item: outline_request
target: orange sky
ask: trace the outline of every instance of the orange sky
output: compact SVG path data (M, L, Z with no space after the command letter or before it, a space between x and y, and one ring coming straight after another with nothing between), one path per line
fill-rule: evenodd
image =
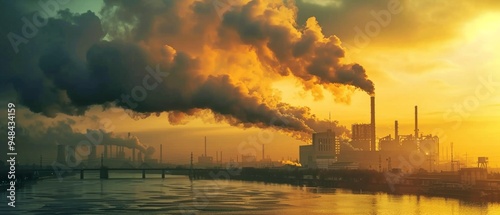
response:
M331 0L298 2L298 23L303 24L306 17L316 17L324 35L336 34L346 51L345 63L359 63L364 67L370 80L375 83L377 120L377 137L393 134L394 119L399 121L401 134L413 134L413 107L418 104L420 131L425 134L440 135L442 147L449 147L449 142L454 142L455 154L465 159L465 153L469 158L469 165L474 165L472 157L488 156L494 168L500 163L499 131L500 125L500 75L497 70L500 66L500 43L497 38L500 33L500 4L495 1L483 1L476 3L465 0L425 1L419 0L389 1L395 4L400 3L400 12L390 15L390 21L385 24L372 15L389 11L388 1L377 2ZM210 114L202 118L190 118L180 125L172 125L168 122L166 113L137 120L127 117L120 119L120 114L109 110L104 111L99 107L95 107L84 116L70 118L79 120L76 129L99 128L98 123L90 117L109 118L115 127L112 131L118 134L132 133L140 138L143 143L157 147L162 143L165 151L164 158L167 162L188 162L190 151L197 155L203 154L203 137L207 135L209 147L208 152L215 157L215 151L223 151L225 160L238 154L255 152L260 159L260 144L265 143L267 155L274 160L285 158L298 159L298 146L305 143L278 132L254 128L244 129L230 126L225 123L215 123ZM271 88L266 90L280 96L283 101L295 106L307 106L319 118L328 119L330 112L332 119L349 128L354 123L369 123L369 97L367 93L353 88L340 87L341 93L335 95L321 87L307 91L296 77L269 76L259 82L245 83ZM221 52L204 49L202 56L209 56L203 62L215 71L219 68L231 69L237 79L254 75L258 77L266 74L266 68L256 64L241 66L245 62L257 62L255 55L238 52ZM178 43L166 45L189 52L195 53L199 48L196 42L188 42L178 38ZM68 118L60 114L55 120L37 115L37 119L51 121ZM229 65L222 61L233 56L239 63ZM360 32L367 34L368 42L359 44ZM313 91L320 89L324 98L313 97ZM148 41L153 45L160 41ZM90 9L96 5L87 5ZM234 46L234 50L242 48Z

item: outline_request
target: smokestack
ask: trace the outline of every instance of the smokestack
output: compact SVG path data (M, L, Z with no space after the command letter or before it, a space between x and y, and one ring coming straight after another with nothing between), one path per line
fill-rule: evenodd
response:
M204 155L206 158L207 155L207 151L206 153L207 148L206 137L205 135L205 150Z
M162 144L160 144L160 163L162 163Z
M395 124L395 140L398 144L399 142L399 137L398 126L398 122L396 119Z
M371 151L376 151L376 146L375 123L375 97L373 96L369 97L371 98L371 148L370 146Z
M419 107L415 106L415 141L417 141L419 132L418 127L418 108Z
M219 155L217 150L216 152L216 163L220 162L219 161L218 155Z
M220 161L222 164L222 150L220 153Z

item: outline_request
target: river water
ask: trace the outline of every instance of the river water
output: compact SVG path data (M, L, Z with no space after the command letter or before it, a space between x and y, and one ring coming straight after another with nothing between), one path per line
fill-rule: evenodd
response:
M404 195L390 195L382 193L366 193L340 189L311 188L253 182L210 180L200 180L190 181L186 176L167 175L165 179L161 179L159 175L147 175L148 179L141 179L141 173L110 173L110 180L99 180L97 174L86 174L84 180L80 180L78 176L68 177L60 181L56 179L47 179L25 187L17 191L16 198L16 208L7 207L7 198L2 198L0 208L0 214L180 214L285 214L289 215L316 214L378 214L382 215L391 214L500 214L500 203L476 203L444 198Z

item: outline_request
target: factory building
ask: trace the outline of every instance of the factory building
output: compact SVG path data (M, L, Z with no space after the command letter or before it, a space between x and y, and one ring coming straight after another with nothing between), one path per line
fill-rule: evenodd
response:
M436 171L439 163L439 137L431 135L425 136L419 133L418 124L418 109L415 105L415 125L414 134L404 135L399 135L398 121L395 121L394 134L394 138L390 135L380 138L377 145L375 131L375 101L373 95L371 98L371 124L352 124L352 140L339 140L331 131L327 132L313 134L313 141L312 145L300 146L300 162L304 168L355 169L369 169L379 171L389 171L394 169L398 169L404 172L410 172L422 170L431 171Z
M207 155L207 140L205 136L204 154L203 155L198 157L198 165L205 167L210 166L212 166L213 162L213 157Z
M300 162L303 167L312 168L326 168L336 162L337 155L340 153L340 145L338 141L336 141L335 134L330 128L325 132L314 133L312 136L312 145L308 145L300 146L299 151Z
M371 124L354 124L353 123L351 133L352 131L352 139L351 144L354 148L366 151L370 150L372 134L372 128Z
M367 140L369 128L367 124L353 126L351 148L344 147L339 157L338 161L348 163L357 163L360 169L369 169L381 171L391 170L395 168L407 172L423 169L427 171L435 171L439 161L439 139L437 136L427 135L426 136L419 134L418 123L418 109L415 105L415 127L414 134L404 135L399 135L398 120L394 124L394 137L388 135L379 139L378 146L378 150L374 151L369 151L367 147L368 143L372 143L372 140ZM362 145L358 145L360 141L364 141Z

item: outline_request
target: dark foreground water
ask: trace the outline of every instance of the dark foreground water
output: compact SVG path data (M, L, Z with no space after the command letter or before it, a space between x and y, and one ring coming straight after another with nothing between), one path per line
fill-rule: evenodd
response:
M308 188L282 185L235 181L198 180L191 182L184 176L167 175L166 179L162 179L157 175L147 175L148 179L141 179L140 173L127 173L115 174L109 173L112 179L104 180L97 179L97 175L86 174L86 179L80 180L77 176L66 178L61 181L54 179L45 180L17 191L16 209L8 207L6 197L1 198L0 214L179 214L285 214L289 215L316 214L468 214L500 214L500 204L492 203L474 203L444 198L402 195L398 196L379 193L354 193L348 190L319 188Z

